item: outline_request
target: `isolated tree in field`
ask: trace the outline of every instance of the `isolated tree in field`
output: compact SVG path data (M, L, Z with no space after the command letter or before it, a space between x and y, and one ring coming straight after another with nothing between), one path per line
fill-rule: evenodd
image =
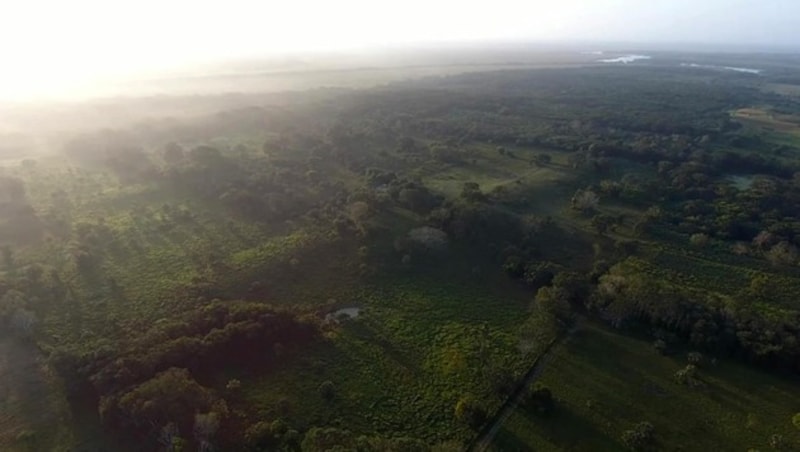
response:
M622 191L623 187L620 183L609 179L605 179L600 182L599 187L599 191L601 195L607 196L611 198L618 198Z
M759 300L766 300L773 297L776 291L775 290L777 282L769 275L765 274L757 274L752 277L745 293L752 298Z
M348 217L355 225L359 232L363 234L365 230L364 223L368 217L370 211L369 207L367 203L362 201L356 201L348 206Z
M776 239L774 235L770 231L763 230L756 235L753 239L752 242L755 247L762 251L770 247L775 243Z
M651 206L643 213L643 219L653 222L657 221L663 217L663 213L662 209L658 206Z
M549 285L552 283L555 277L555 273L554 266L548 262L539 262L537 263L530 263L526 265L525 264L523 277L526 283L532 287L537 288Z
M637 424L633 429L627 430L622 433L621 440L625 447L633 451L640 451L651 447L655 440L655 430L653 425L649 422L644 421Z
M592 191L587 189L588 190L578 190L571 200L571 204L572 208L584 213L588 213L596 210L599 204L599 198L597 194Z
M454 410L455 417L461 421L464 422L472 428L475 429L479 428L487 419L487 412L471 398L464 395L457 403Z
M746 243L742 242L735 242L731 247L731 252L736 255L741 256L747 255L750 251L748 246Z
M472 202L476 202L485 200L485 195L481 192L479 184L472 182L464 182L461 193L461 197L466 200Z
M778 265L791 265L796 263L798 259L798 248L786 241L782 241L770 249L766 254L766 258L772 263Z
M422 248L427 251L440 252L446 250L448 243L448 234L439 229L427 226L422 226L424 227L415 228L409 231L407 238L411 244Z
M702 248L708 245L710 241L709 235L702 233L695 233L690 236L690 244L695 247Z
M686 367L680 370L675 373L675 378L676 382L682 385L692 385L695 383L695 379L697 375L697 367L693 364L688 364Z
M770 446L771 447L776 450L785 450L787 446L787 442L783 435L779 434L774 434L770 436L768 441Z
M793 425L799 430L800 430L800 411L793 416L791 420Z
M124 418L129 419L142 423L154 423L158 425L164 425L170 422L174 422L185 431L192 429L194 412L209 412L216 400L212 392L195 381L187 369L170 368L122 395L116 403ZM101 417L105 417L107 412L114 412L113 406L107 406L105 410L101 410Z
M690 364L695 365L695 366L700 364L701 363L703 359L703 355L699 352L693 351L694 352L689 352L687 355L687 359Z
M245 442L253 450L277 450L278 438L272 428L272 423L265 421L261 421L252 425L245 430L244 437Z
M552 281L552 285L563 292L565 296L571 304L582 304L586 302L590 295L591 289L588 276L582 273L567 271L561 271L556 274Z
M179 429L175 423L170 422L161 428L158 437L158 443L168 452L184 452L186 445L186 441L180 437Z
M559 320L563 322L570 322L574 317L569 300L569 294L563 289L550 286L546 286L538 289L534 301L535 305L540 309Z
M745 426L748 430L755 431L760 425L760 420L758 416L754 413L748 413L747 416Z
M200 446L199 451L210 451L214 449L211 442L220 425L220 418L216 413L212 412L211 413L201 414L196 414L194 422L193 432L195 440L199 443Z
M225 389L229 394L230 395L234 396L238 395L241 390L242 385L240 380L236 379L232 379L227 382Z

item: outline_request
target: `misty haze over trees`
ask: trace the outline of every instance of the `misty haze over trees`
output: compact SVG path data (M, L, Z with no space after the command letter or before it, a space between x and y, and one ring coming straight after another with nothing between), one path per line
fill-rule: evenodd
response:
M800 57L793 53L703 52L660 43L645 47L487 42L296 54L264 59L233 58L189 71L92 84L68 101L47 100L43 86L30 85L42 98L25 101L7 98L0 113L0 450L249 451L796 450L800 445L800 118ZM774 25L775 45L787 45L782 22L744 4L742 8ZM156 22L152 33L169 50L171 41ZM570 1L541 14L569 10ZM331 39L345 40L362 25Z

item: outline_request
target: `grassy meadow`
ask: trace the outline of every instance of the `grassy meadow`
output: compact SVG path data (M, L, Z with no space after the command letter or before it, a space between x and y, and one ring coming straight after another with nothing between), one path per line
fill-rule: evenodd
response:
M558 403L551 417L543 418L526 408L519 408L504 426L494 442L496 450L578 450L626 450L620 439L623 432L644 420L655 425L655 449L663 450L771 450L770 437L777 434L783 437L788 451L797 446L800 435L791 422L800 400L793 377L789 375L770 375L727 360L712 360L707 357L698 365L698 383L694 388L676 383L675 373L687 364L687 350L675 350L666 355L657 354L650 340L622 335L617 331L589 323L558 349L538 383L551 389Z

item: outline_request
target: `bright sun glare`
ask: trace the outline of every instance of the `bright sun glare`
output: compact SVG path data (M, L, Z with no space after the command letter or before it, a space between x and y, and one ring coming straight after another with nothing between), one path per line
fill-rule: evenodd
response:
M557 32L568 15L574 20L579 14L578 3L568 0L555 7L552 2L504 0L474 4L450 0L435 2L417 0L389 3L363 0L272 2L237 0L222 2L176 0L115 1L111 0L9 0L0 4L0 53L3 63L0 79L0 99L23 99L81 94L94 90L105 80L171 68L199 61L305 50L327 50L429 41L476 40L490 38L546 37Z
M96 92L101 82L215 60L310 50L330 50L403 45L416 42L510 40L639 40L705 42L780 43L795 42L796 0L765 0L769 8L754 0L736 0L734 9L728 0L649 0L645 2L638 0L410 0L393 2L369 0L296 0L289 2L257 0L0 0L0 99L47 98ZM749 22L761 24L758 28L749 26Z

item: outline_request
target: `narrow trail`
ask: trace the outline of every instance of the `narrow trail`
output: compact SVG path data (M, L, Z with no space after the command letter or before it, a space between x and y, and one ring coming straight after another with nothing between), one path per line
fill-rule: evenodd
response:
M530 385L538 379L545 368L557 346L563 343L579 329L582 323L582 319L578 319L570 329L550 341L544 350L535 360L513 392L500 407L491 419L480 431L476 437L465 450L471 452L483 452L488 449L500 429L524 398Z

